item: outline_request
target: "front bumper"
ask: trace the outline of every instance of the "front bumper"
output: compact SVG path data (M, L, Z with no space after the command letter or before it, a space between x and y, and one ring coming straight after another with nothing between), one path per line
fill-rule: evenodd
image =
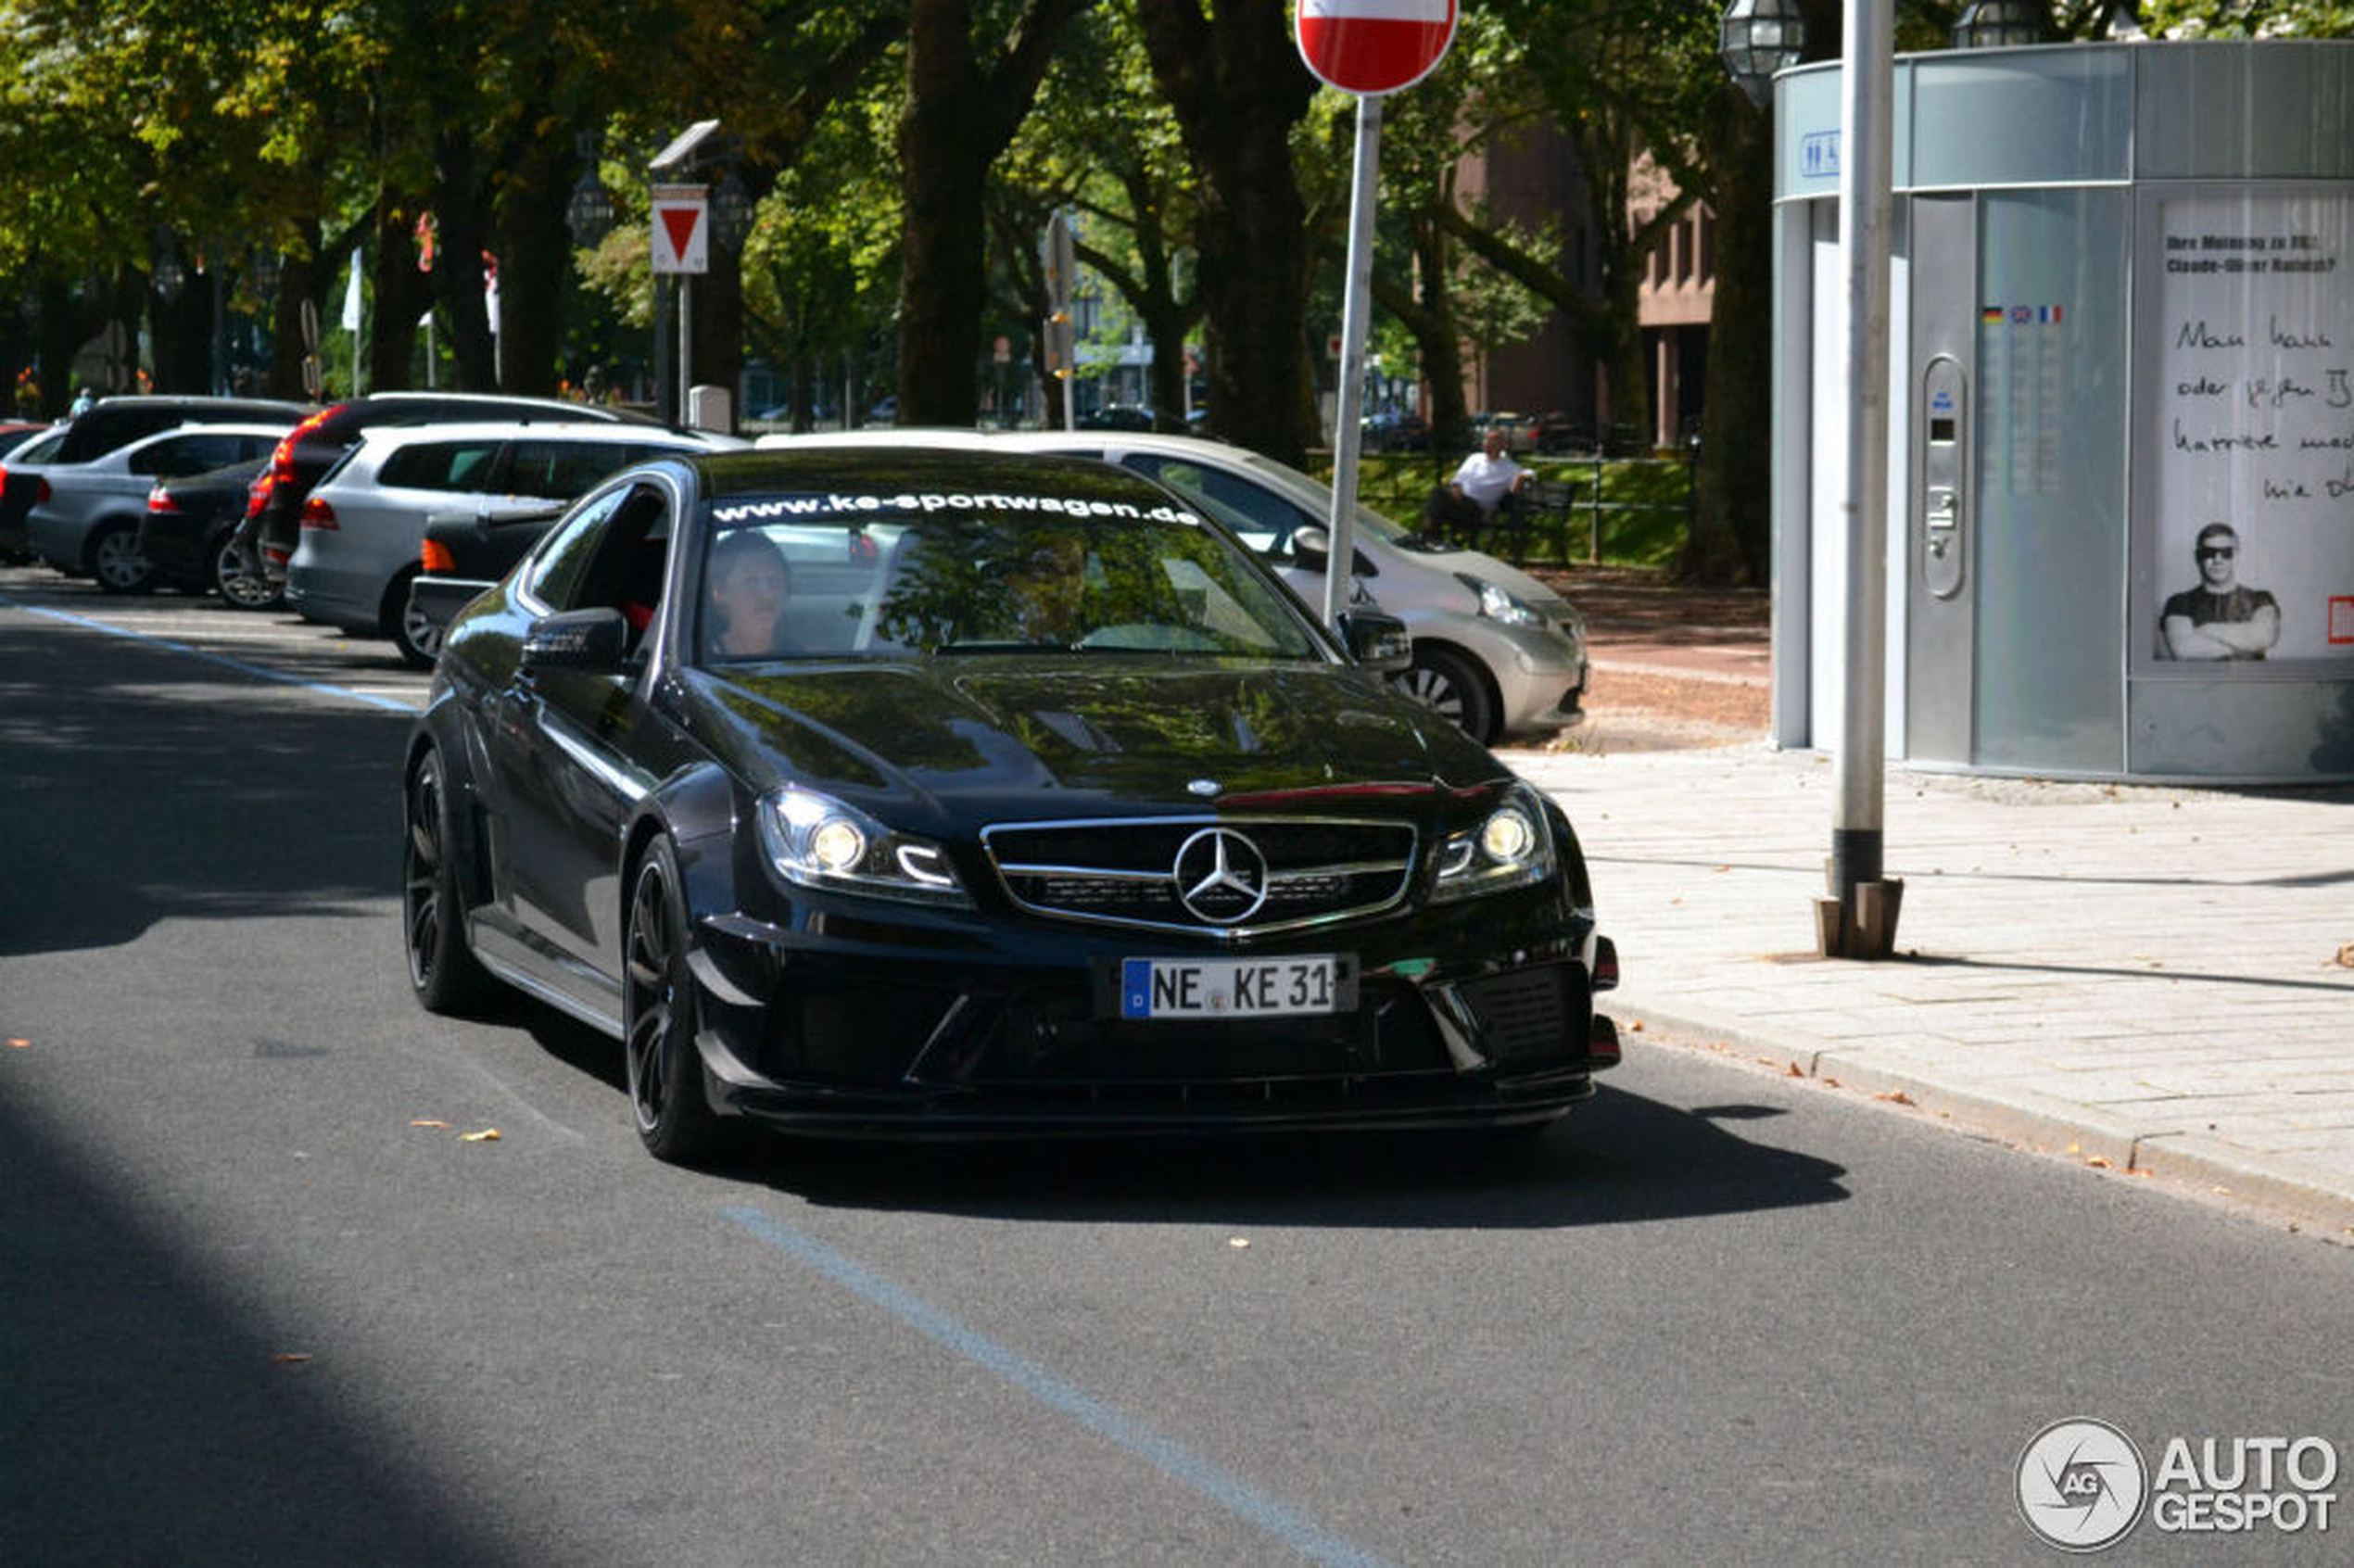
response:
M1589 977L1607 943L1589 930L1503 931L1491 955L1404 956L1422 944L1323 932L1293 951L1356 950L1361 966L1356 1009L1328 1016L1201 1022L1132 1021L1112 1016L1103 978L1121 955L1165 952L1167 941L1090 934L1045 963L1033 952L912 954L905 946L850 943L730 914L702 919L693 963L703 998L702 1052L718 1108L798 1131L852 1136L943 1137L1501 1126L1550 1120L1592 1094L1592 1074L1617 1062L1616 1032L1593 1011ZM1411 921L1389 921L1391 938L1414 935Z

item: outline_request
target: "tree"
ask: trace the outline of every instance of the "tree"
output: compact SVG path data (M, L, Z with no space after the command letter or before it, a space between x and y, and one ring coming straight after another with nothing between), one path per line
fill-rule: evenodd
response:
M1212 431L1288 462L1301 462L1308 444L1309 372L1303 326L1308 291L1307 212L1292 164L1291 130L1308 111L1317 83L1300 60L1282 6L1229 1L1205 15L1201 0L1137 0L1138 17L1155 78L1175 115L1200 180L1195 235L1209 354L1209 417Z
M905 100L899 123L904 230L899 368L900 417L903 423L964 424L971 423L977 400L976 360L986 290L984 193L989 170L1017 133L1051 60L1058 34L1087 0L1020 0L1004 46L985 48L976 41L976 0L911 0Z

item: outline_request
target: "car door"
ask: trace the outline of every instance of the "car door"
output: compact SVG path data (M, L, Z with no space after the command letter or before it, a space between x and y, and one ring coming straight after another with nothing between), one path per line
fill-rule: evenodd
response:
M538 614L606 607L646 620L622 669L604 671L517 667L498 697L490 744L497 774L498 857L502 891L522 930L576 970L584 998L610 1010L618 996L621 834L639 803L684 756L683 737L650 702L668 550L680 497L671 478L647 477L621 486L576 512L527 563L517 591L524 607Z

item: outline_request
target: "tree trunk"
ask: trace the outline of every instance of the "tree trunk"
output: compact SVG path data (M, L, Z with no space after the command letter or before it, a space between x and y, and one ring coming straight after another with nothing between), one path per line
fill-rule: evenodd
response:
M435 210L438 234L434 289L449 322L456 364L457 389L474 391L495 391L498 380L484 295L483 256L489 237L479 196L475 150L470 132L462 127L442 129L437 139Z
M911 7L906 88L899 125L904 214L899 364L899 421L903 424L969 425L977 404L975 349L985 294L983 185L990 158L979 116L977 68L967 0L916 0Z
M1705 375L1702 436L1694 478L1696 505L1680 574L1689 580L1712 585L1753 584L1767 581L1771 551L1770 474L1773 394L1770 322L1772 318L1772 121L1729 85L1719 92L1714 138L1718 173L1711 197L1716 225L1715 278Z
M500 335L499 355L500 388L512 394L552 396L560 375L563 317L572 264L571 239L564 217L576 166L568 136L552 133L534 140L511 168L512 179L501 195L494 247L499 267Z
M1139 17L1155 77L1179 120L1185 145L1202 176L1196 229L1200 301L1209 352L1209 422L1212 431L1285 462L1299 463L1310 443L1310 384L1303 324L1306 304L1306 212L1291 164L1288 132L1306 110L1316 85L1298 56L1284 6L1225 4L1206 19L1197 0L1139 0Z
M415 367L419 321L429 305L432 288L431 276L420 271L415 231L417 204L387 195L379 204L372 236L370 272L373 298L367 322L367 389L372 392L408 388L419 380ZM449 265L449 255L437 251L436 268Z

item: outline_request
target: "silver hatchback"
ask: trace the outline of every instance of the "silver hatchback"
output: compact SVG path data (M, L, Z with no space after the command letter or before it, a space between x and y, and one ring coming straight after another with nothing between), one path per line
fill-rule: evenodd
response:
M438 650L438 627L409 612L409 583L417 575L427 520L433 515L496 511L539 501L569 502L614 470L669 451L740 449L748 443L728 436L609 424L500 423L374 426L324 475L303 502L298 543L288 566L287 604L307 618L390 638L407 661L430 666Z

